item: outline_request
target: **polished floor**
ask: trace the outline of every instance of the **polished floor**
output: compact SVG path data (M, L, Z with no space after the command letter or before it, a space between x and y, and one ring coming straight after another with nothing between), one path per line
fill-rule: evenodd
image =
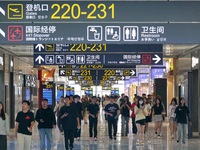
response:
M168 122L163 124L162 133L162 138L160 139L155 138L154 135L153 123L150 124L150 130L147 137L145 139L145 145L143 146L136 146L136 144L137 136L133 135L131 132L131 119L130 122L130 129L129 133L131 133L126 137L121 137L121 126L120 124L121 120L119 119L118 123L118 127L117 140L115 141L109 141L107 125L107 123L105 122L103 113L101 113L99 118L98 127L98 140L96 141L90 139L89 136L89 129L88 124L83 124L82 122L82 136L80 141L75 141L74 146L74 150L200 150L200 139L191 139L186 141L186 144L177 144L176 139L172 140L170 137L169 132ZM52 150L64 150L64 140L63 136L59 133L58 129L54 129L53 134L53 143ZM36 125L35 128L33 132L32 149L33 150L39 150L39 138L38 133ZM17 142L13 136L10 136L8 143L8 150L17 150Z

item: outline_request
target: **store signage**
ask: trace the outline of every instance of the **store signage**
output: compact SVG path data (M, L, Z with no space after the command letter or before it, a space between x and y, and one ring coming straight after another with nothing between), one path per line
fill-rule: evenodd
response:
M85 23L27 23L0 23L0 44L33 44L37 43L41 44L58 44L56 43L65 44L102 44L100 47L93 45L95 47L89 46L86 47L87 51L98 51L100 48L102 52L106 49L103 44L169 44L182 44L180 43L189 44L200 43L200 39L198 38L200 35L199 24L197 23L159 23L147 23L145 24L133 23ZM73 51L80 50L79 47L84 45L78 45L78 47L71 45L75 47L73 48L71 47ZM38 45L38 51L42 51L43 47ZM50 52L53 48L50 45L49 50Z
M25 22L73 22L77 21L88 22L135 22L151 22L149 21L158 22L198 22L199 20L200 12L199 8L200 6L200 2L190 1L159 1L145 2L127 1L92 1L23 1L2 1L0 7L0 15L1 21L8 22L18 21Z

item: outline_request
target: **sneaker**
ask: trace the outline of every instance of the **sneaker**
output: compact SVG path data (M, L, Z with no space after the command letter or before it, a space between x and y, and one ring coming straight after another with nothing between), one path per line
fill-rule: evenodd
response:
M144 142L139 143L143 146L144 144Z
M108 139L111 141L112 141L112 138Z
M94 140L97 141L97 137L95 137Z
M116 140L116 137L114 137L114 140Z
M179 143L179 140L177 140L177 143Z
M138 140L136 143L136 146L139 146L140 144Z
M185 144L187 142L184 141L181 143Z
M77 140L80 141L80 137L78 137Z
M158 139L161 139L161 137L162 136L158 135Z

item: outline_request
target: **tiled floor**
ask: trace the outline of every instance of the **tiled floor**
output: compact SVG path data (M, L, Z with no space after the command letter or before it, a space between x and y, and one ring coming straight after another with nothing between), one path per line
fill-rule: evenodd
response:
M200 150L200 139L193 139L187 140L186 144L177 144L175 139L173 140L170 139L168 124L164 122L162 134L162 139L160 139L154 138L154 135L153 122L150 126L150 130L147 138L145 138L145 144L142 148L141 146L136 147L136 141L137 137L131 134L128 135L128 137L121 137L120 134L121 127L120 122L121 122L119 119L118 128L117 141L109 141L108 133L107 124L104 120L104 118L102 112L99 118L98 133L98 141L94 141L90 140L89 135L89 129L88 125L84 124L82 124L82 134L81 141L75 141L74 146L74 150L190 150ZM63 136L58 132L58 128L53 131L54 133L54 137L52 150L64 150L64 144L63 140L64 140ZM37 128L35 127L33 133L32 150L39 150L39 140ZM8 143L9 143L8 150L17 150L17 143L15 139L11 136ZM131 132L131 121L130 123L130 134Z

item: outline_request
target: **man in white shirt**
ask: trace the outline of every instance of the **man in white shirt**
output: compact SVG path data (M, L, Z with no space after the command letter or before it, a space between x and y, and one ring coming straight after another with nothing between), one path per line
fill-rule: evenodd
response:
M65 105L64 98L62 95L60 98L60 102L56 105L54 109L54 113L56 113L57 117L57 125L59 129L59 130L63 135L63 131L61 122L59 118L60 113L60 109Z

